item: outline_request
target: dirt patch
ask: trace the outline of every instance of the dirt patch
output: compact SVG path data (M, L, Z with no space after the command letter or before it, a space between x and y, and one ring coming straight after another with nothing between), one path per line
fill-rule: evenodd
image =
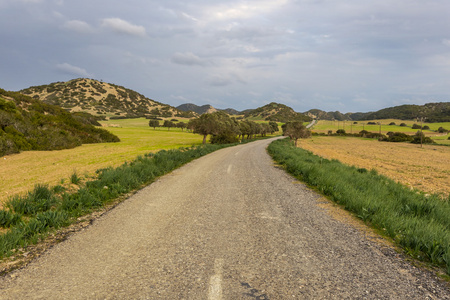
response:
M365 140L356 138L340 137L313 137L312 139L302 140L299 146L305 149L311 151L315 154L328 159L336 159L345 164L352 165L362 168L377 170L379 173L408 186L428 193L434 193L441 194L448 198L450 193L450 189L448 185L450 181L450 147L441 146L425 145L421 149L420 145L405 143L395 143L379 142L375 140Z

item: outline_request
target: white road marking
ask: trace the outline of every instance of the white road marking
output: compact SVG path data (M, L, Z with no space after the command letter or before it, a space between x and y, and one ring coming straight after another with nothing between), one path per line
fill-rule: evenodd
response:
M222 298L222 272L224 261L223 259L217 259L215 260L214 269L214 274L210 279L209 283L208 300L221 300Z

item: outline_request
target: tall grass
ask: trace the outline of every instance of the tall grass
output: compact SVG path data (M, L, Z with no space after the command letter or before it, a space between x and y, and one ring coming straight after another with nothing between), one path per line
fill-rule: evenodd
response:
M308 151L295 147L286 140L279 140L270 144L268 150L274 160L285 167L288 172L315 188L372 226L382 231L405 249L407 253L414 257L445 268L450 275L450 201L444 201L437 195L427 195L410 189L384 176L378 175L375 170L368 170L345 165L336 160L327 160L315 155Z
M219 149L231 145L206 145L202 146L172 150L161 150L155 154L151 153L137 157L134 161L126 163L119 167L102 169L97 171L98 176L95 180L89 181L76 192L70 193L66 192L61 188L50 188L46 185L36 185L34 190L25 195L12 197L6 203L6 210L0 210L0 227L5 228L6 232L0 235L0 258L10 255L14 250L39 241L49 230L68 225L75 221L77 217L84 215L95 209L113 201L123 195L147 185L159 177L195 159Z

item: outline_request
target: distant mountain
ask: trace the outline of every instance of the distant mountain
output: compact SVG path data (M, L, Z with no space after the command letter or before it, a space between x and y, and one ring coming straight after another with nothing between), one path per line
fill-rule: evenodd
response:
M284 122L299 121L306 122L311 120L312 118L304 114L296 112L291 108L285 105L273 102L264 106L253 110L249 110L244 113L244 118L250 118L263 119L269 121Z
M226 109L221 110L223 111L230 115L240 115L243 113L231 108L228 108Z
M73 148L82 144L90 143L109 142L118 142L119 138L107 131L90 125L97 122L92 116L79 113L75 116L57 106L51 105L16 92L10 92L0 89L0 156L16 153L25 150L53 150Z
M387 108L374 112L370 112L364 113L360 112L343 114L337 111L335 112L327 112L317 109L313 109L304 113L314 119L329 120L351 120L355 121L364 120L391 119L411 120L420 117L425 117L427 122L450 122L450 102L442 102L440 103L430 103L423 105L404 105Z
M314 119L327 120L337 120L341 121L346 120L352 120L351 115L351 113L343 114L338 111L332 112L327 112L317 109L312 109L304 113L306 115Z
M194 112L199 115L206 113L212 113L217 111L217 109L216 109L210 105L206 105L200 106L190 103L186 103L188 104L183 104L175 108L178 108L176 109L186 112L190 112L188 111Z
M103 116L107 118L127 118L152 116L161 117L192 117L193 115L179 110L169 105L164 104L148 98L132 90L114 84L106 83L91 79L81 78L63 82L56 82L48 85L34 86L20 91L20 93L27 95L35 99L39 99L46 103L59 106L70 112L86 112L98 116Z

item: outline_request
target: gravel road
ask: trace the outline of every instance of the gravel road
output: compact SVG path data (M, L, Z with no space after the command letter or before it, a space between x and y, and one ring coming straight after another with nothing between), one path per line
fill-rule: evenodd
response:
M275 166L265 150L270 140L265 140L221 150L199 159L159 179L95 221L92 225L56 245L26 267L0 278L0 299L270 299L450 299L448 285L439 281L432 274L409 265L395 251L367 238L362 231L331 216L320 204L323 199Z

